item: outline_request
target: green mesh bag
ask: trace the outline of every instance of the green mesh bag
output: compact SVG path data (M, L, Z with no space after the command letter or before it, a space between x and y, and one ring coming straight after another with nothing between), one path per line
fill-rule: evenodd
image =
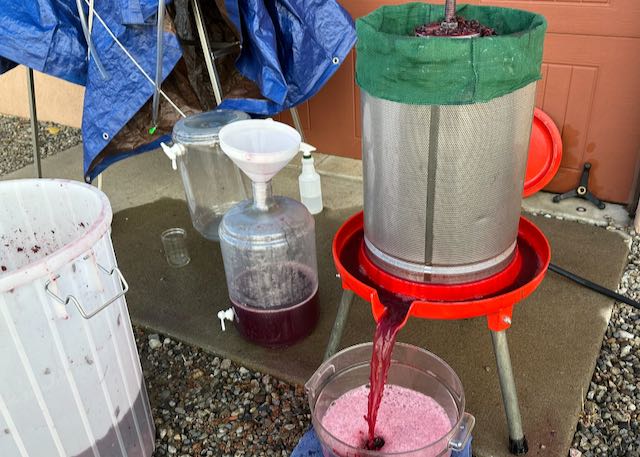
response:
M383 6L356 21L357 35L356 79L359 86L373 96L402 103L446 105L480 103L510 93L539 79L546 21L543 16L526 11L497 7L461 5L456 13L468 20L475 20L495 30L498 35L474 38L416 37L412 34L418 25L444 20L444 6L421 3L410 3L396 6Z

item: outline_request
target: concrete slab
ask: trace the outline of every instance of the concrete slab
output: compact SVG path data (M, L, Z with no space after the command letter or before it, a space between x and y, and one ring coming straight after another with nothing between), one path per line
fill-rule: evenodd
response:
M42 160L42 171L44 177L82 180L82 145L77 145L65 151L63 151ZM10 173L0 176L0 180L34 178L36 172L33 165L29 165Z
M267 350L245 343L234 329L222 332L215 314L229 305L219 244L204 239L192 228L185 203L179 200L162 199L157 202L117 213L114 218L112 234L119 264L132 287L127 296L132 318L137 322L231 358L263 371L278 373L286 380L301 383L319 364L323 347L333 322L339 290L339 283L330 257L332 234L352 211L325 212L316 219L318 231L317 248L321 285L320 302L324 304L320 323L316 332L304 341L304 345L291 348L286 353L294 358L282 357L282 351ZM168 266L163 256L160 235L164 229L177 226L184 227L188 233L188 247L192 261L186 266L177 270ZM291 371L286 370L291 363L297 368Z
M353 179L362 182L362 162L361 160L332 156L328 156L317 168L318 172L322 175L341 177L348 179Z
M171 169L165 156L159 149L112 165L104 174L104 190L110 198L115 210L141 205L162 198L184 198L179 176ZM322 178L326 208L339 209L362 205L362 165L360 160L338 157L320 153L314 153L316 167ZM628 226L631 222L625 208L621 205L607 203L605 210L601 210L588 203L576 199L566 200L556 204L552 202L553 193L539 192L523 201L523 210L529 213L547 213L560 218L605 226L611 221L620 226ZM43 172L45 177L53 177L82 180L82 149L80 145L43 160ZM274 180L276 192L298 198L298 191L296 179L300 171L300 155L297 155ZM32 166L28 166L15 172L0 177L0 180L26 178L34 177L34 170ZM125 182L143 183L143 185L123 186Z
M184 192L179 174L171 169L169 160L159 149L113 164L103 175L103 190L110 199L114 212L131 207L138 206L164 198L185 199ZM362 182L342 178L334 175L323 175L322 180L325 207L331 209L341 209L362 205ZM43 160L43 177L83 180L82 169L82 149L80 145ZM300 156L298 156L274 178L274 192L298 199L300 194L297 179L300 172ZM31 165L1 177L0 180L34 178L34 170ZM322 164L329 156L317 154L316 163ZM347 161L353 159L340 159Z
M321 181L323 196L323 204L325 209L338 210L362 206L363 198L363 189L361 181L348 179L344 179L338 176L326 175L321 175ZM300 173L299 169L291 167L287 167L278 173L274 180L274 192L280 195L285 195L299 200L299 192L298 177Z
M601 210L589 202L576 198L564 200L556 204L552 200L556 194L545 192L538 192L532 196L523 200L522 205L523 210L530 213L545 213L568 220L588 223L606 227L610 221L621 227L625 227L632 224L625 206L612 203L606 203L605 209Z
M163 198L184 198L184 191L178 173L172 170L170 162L160 150L155 150L114 164L103 175L103 190L109 198L114 212L133 206L137 206ZM82 147L78 145L42 161L43 176L49 178L62 178L83 181L82 166ZM29 166L9 174L2 176L2 180L12 179L33 178L33 168Z
M184 202L165 199L115 214L113 236L119 263L131 285L127 303L134 321L252 367L296 383L303 383L320 363L341 292L331 257L331 240L340 223L357 209L326 211L317 217L317 244L320 278L321 319L316 331L302 343L284 350L266 350L243 341L232 327L223 333L216 318L217 311L229 306L219 246L198 236L191 227ZM509 339L526 431L533 456L566 456L575 428L583 397L589 384L611 310L611 301L549 273L542 285L532 296L516 308L513 327L509 331ZM506 457L506 427L489 334L484 318L459 321L433 321L411 320L400 333L399 340L425 347L446 359L460 375L467 394L467 410L477 417L473 452L480 457ZM597 227L543 218L533 218L547 235L552 245L554 261L561 266L610 287L616 287L626 260L627 247L619 235ZM171 269L164 260L158 236L164 229L173 226L187 227L192 263L181 269ZM370 340L373 333L373 321L367 304L358 299L351 310L342 346Z

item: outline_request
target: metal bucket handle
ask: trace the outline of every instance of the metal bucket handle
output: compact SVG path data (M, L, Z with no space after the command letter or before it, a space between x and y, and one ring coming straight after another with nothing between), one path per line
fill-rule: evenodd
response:
M474 427L475 423L475 417L471 414L464 412L457 429L454 434L449 441L449 445L451 449L457 452L463 451L466 447L471 436L471 433Z
M45 292L51 297L59 303L66 306L71 302L74 304L81 316L85 319L90 319L116 301L127 293L129 289L129 286L122 273L119 268L115 267L110 270L97 263L98 269L110 276L116 273L122 285L123 290L93 311L89 313L85 310L77 298L72 295L68 295L64 300L50 289L51 283L59 279L60 275L58 274L46 282L45 287Z

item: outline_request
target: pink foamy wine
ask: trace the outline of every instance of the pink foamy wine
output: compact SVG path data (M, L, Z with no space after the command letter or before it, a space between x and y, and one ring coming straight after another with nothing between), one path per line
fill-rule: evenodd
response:
M312 422L322 446L324 457L379 457L383 456L414 457L447 457L454 451L462 451L466 446L475 422L474 417L464 411L465 397L461 382L452 368L436 355L412 345L397 343L393 350L392 359L376 426L376 436L384 439L384 445L376 451L364 449L368 436L368 427L366 418L372 343L365 343L344 349L323 363L305 385L312 414Z

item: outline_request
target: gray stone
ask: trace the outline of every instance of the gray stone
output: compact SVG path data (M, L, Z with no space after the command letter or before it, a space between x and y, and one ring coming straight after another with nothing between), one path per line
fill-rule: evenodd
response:
M149 347L152 349L157 349L162 346L162 344L159 340L159 339L154 338L150 338L149 341Z
M614 337L618 339L627 340L633 340L635 337L635 335L625 330L619 330L614 333ZM625 293L623 292L619 292L623 294Z
M630 345L626 345L621 349L620 356L622 358L624 358L628 356L631 352L631 347Z

